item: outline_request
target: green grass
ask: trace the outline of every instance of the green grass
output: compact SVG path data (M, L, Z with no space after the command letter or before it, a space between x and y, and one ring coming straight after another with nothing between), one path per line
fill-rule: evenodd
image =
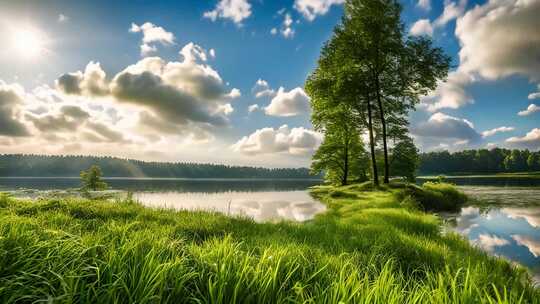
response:
M254 303L540 303L540 292L532 287L524 270L499 259L491 257L470 246L467 241L454 234L441 235L439 218L418 210L420 204L414 195L429 191L441 194L446 200L449 190L443 185L416 189L402 184L375 191L367 184L336 188L321 186L313 189L313 193L328 205L327 212L306 223L256 223L246 218L232 218L213 213L148 209L134 202L108 202L92 200L45 200L37 202L17 201L0 195L0 303L28 303L42 301L65 303L229 303L233 302Z

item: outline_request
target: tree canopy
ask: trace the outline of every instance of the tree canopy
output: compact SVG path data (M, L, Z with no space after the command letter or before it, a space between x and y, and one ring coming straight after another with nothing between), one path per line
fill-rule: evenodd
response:
M388 184L390 175L389 137L396 142L413 143L407 136L408 113L415 108L421 96L436 88L437 82L447 77L450 59L440 48L434 47L429 37L406 37L401 19L401 5L395 0L347 0L345 4L345 12L341 22L335 29L332 38L324 45L316 68L306 81L306 90L312 99L312 121L316 128L328 123L328 119L332 117L325 114L340 105L346 104L351 114L351 121L357 122L357 133L368 133L371 159L371 177L375 185L379 185L376 154L378 146L378 141L382 141L382 147L384 174L384 182Z

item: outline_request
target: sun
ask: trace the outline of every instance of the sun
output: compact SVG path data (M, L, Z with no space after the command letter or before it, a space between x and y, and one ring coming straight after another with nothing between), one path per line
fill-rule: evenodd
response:
M45 51L45 44L46 40L43 34L38 31L34 29L28 28L18 29L13 31L12 36L12 45L15 51L22 56L26 58L35 58L41 56Z

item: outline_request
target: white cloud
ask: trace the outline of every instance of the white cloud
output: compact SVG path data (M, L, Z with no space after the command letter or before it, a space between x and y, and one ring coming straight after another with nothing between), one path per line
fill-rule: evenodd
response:
M540 106L539 106L535 104L530 104L527 108L526 110L520 111L518 113L519 116L527 116L537 112L540 112Z
M16 137L29 136L30 134L26 127L21 120L21 109L24 97L24 89L20 86L16 84L7 84L0 80L0 136L11 136Z
M425 99L431 104L428 108L433 111L442 108L457 108L474 101L465 91L465 87L475 81L482 80L495 80L514 75L524 76L534 83L540 81L540 37L537 33L540 26L538 15L540 11L540 1L533 1L490 0L482 5L478 5L466 12L463 16L457 17L455 34L461 46L459 54L460 64L456 71L450 73L447 83L441 83L435 92ZM432 25L436 27L462 14L462 6L447 2L445 11ZM531 97L535 97L534 92Z
M302 127L290 129L286 124L277 129L271 128L265 128L257 130L248 136L245 136L231 147L234 151L249 155L254 155L270 153L287 153L293 155L306 155L314 152L320 144L322 140L322 134L306 129Z
M298 87L288 92L286 92L284 88L280 87L275 97L271 101L271 102L265 109L265 114L273 116L294 116L304 114L309 112L310 106L309 104L310 100L309 98L302 88Z
M272 28L270 32L272 35L276 35L278 31L277 28Z
M255 95L256 98L268 97L272 97L276 94L275 90L271 89L267 81L262 79L257 79L256 83L252 89L252 91Z
M247 18L251 15L251 4L246 0L220 0L212 11L208 11L203 14L204 17L209 19L215 21L219 18L225 19L229 19L238 25L241 25L242 21Z
M248 108L248 112L251 113L259 109L260 108L258 104L251 104L253 105L249 105Z
M134 64L129 66L113 77L112 81L107 81L105 73L97 63L89 63L84 73L79 71L75 73L64 74L57 81L57 87L66 93L81 96L111 98L118 103L135 106L136 109L143 110L145 114L139 114L139 123L146 123L148 127L158 128L157 131L170 130L175 126L177 134L191 134L199 138L213 127L228 125L227 115L231 114L234 110L229 101L241 96L241 92L235 88L229 90L217 71L204 63L207 59L207 51L194 43L187 43L180 52L184 60L177 62L168 62L158 57L147 57Z
M527 248L532 255L537 258L540 257L540 240L532 238L532 237L524 235L512 235L512 237L518 244Z
M63 14L59 14L57 20L57 22L62 23L68 22L70 19L69 17Z
M418 0L417 6L422 9L427 11L431 10L431 0Z
M511 244L508 240L501 238L495 235L484 234L480 234L478 238L478 239L475 240L475 243L485 250L488 251L492 252L495 248L496 247L500 247L505 246Z
M413 35L418 36L425 35L432 36L433 34L433 27L428 19L420 19L413 24L410 30L410 34Z
M149 22L147 22L139 26L133 22L129 31L133 33L137 33L142 32L143 34L142 42L140 46L142 56L148 56L151 52L155 52L157 49L154 43L160 43L163 45L169 45L174 44L175 37L172 33L167 31L163 28L155 25Z
M427 19L421 19L415 22L412 26L410 30L410 34L418 36L421 35L427 35L432 36L435 29L442 28L450 21L459 17L463 15L467 4L467 0L460 0L459 3L457 2L446 0L443 12L439 17L432 22ZM430 2L419 0L418 7L421 3L430 7Z
M293 20L290 14L288 13L287 12L284 16L284 19L282 25L281 33L284 38L293 38L295 33L295 30L292 28Z
M317 16L324 15L328 12L332 5L339 5L344 3L344 0L295 0L294 4L294 8L305 17L308 21L313 21Z
M534 92L536 93L532 93L528 95L528 99L531 99L529 100L540 98L540 92Z
M462 45L459 55L460 59L460 69L466 72L477 72L483 77L491 80L512 75L521 75L527 77L532 81L540 81L540 36L538 30L540 23L538 16L540 12L540 1L511 1L491 0L485 4L469 10L463 17L458 19L456 27L456 35Z
M142 56L147 56L157 51L157 47L155 45L151 45L144 43L140 45L140 52Z
M513 127L509 127L503 126L501 127L500 127L489 130L484 131L481 133L482 137L487 137L495 135L497 133L514 131L516 129Z
M457 140L454 144L461 145L469 143L476 143L483 137L474 129L474 125L466 119L454 117L440 112L436 112L426 122L422 122L411 126L411 133L417 136L424 137L433 138L440 141L442 139L448 139Z
M454 71L449 73L446 81L439 81L437 88L426 96L421 98L422 104L427 110L432 112L444 108L449 108L456 109L464 105L474 103L474 99L465 91L465 86L472 82L472 78L469 74L456 71Z
M468 1L466 0L453 1L445 0L445 4L443 12L434 22L434 27L442 27L452 20L457 18L463 15Z
M62 91L67 94L95 96L103 96L108 94L109 90L105 72L102 69L99 62L95 63L91 61L86 67L84 72L78 71L74 73L67 73L60 76L56 81L56 86Z
M511 137L507 139L506 138L506 142L512 144L523 147L529 148L536 149L540 148L540 128L534 128L524 136L522 137Z

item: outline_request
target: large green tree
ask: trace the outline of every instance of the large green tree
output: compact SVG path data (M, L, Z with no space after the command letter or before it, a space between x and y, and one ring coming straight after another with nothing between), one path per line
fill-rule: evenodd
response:
M358 94L356 99L346 98L367 111L367 127L370 134L370 145L373 156L375 143L373 136L374 127L373 118L377 115L381 133L384 161L384 182L388 184L390 173L389 169L388 148L389 122L404 121L409 110L414 109L421 96L434 89L439 81L447 76L450 60L440 48L433 47L431 40L427 37L406 37L401 19L401 5L395 0L348 0L345 5L345 14L340 25L335 30L333 38L327 45L323 55L335 61L334 65L341 65L341 71L349 73L349 75L339 77L343 85L355 86L356 90L352 89L340 91Z

